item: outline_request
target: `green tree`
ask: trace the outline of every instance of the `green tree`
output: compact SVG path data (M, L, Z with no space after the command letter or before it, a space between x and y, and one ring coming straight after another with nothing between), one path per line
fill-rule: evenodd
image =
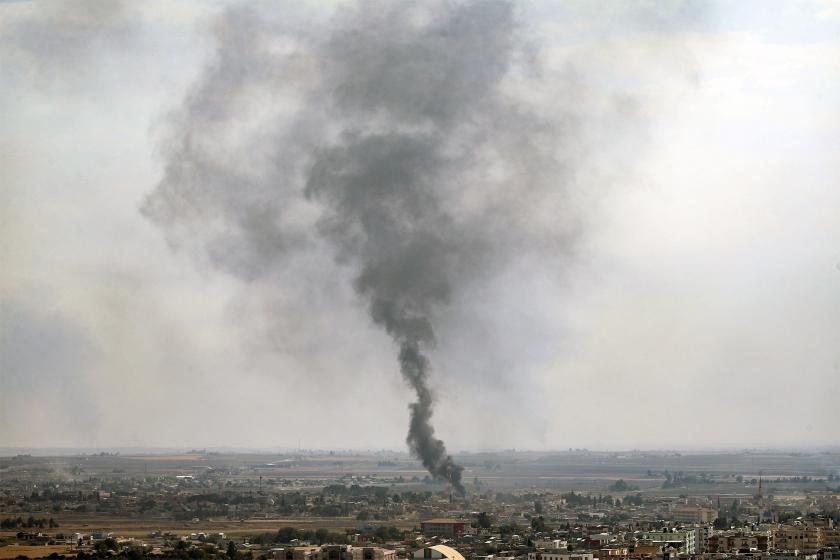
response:
M300 538L299 536L299 532L296 528L290 527L284 527L279 529L275 538L275 542L282 543L289 543L293 540Z
M510 524L504 524L499 527L499 531L503 538L515 534L519 534L520 528L516 523L512 523Z
M546 525L545 520L543 516L538 516L531 519L531 525L532 529L536 532L546 532Z

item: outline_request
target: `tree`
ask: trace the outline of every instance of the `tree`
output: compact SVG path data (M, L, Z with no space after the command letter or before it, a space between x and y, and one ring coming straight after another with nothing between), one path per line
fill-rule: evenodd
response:
M634 495L629 495L624 497L623 503L626 505L635 505L639 506L643 504L643 499L641 493L637 493Z
M639 490L638 486L631 485L627 483L623 479L619 479L609 486L609 490L618 492L633 491Z
M536 514L538 515L542 515L543 513L543 504L541 501L537 500L534 503L534 509Z
M102 541L97 542L94 546L95 550L100 553L104 553L110 550L118 550L118 545L115 539L109 537Z
M284 527L279 529L275 538L275 542L284 543L290 543L291 541L299 538L299 532L296 528L290 527Z
M543 516L539 516L531 519L531 525L532 529L536 532L545 532L546 526L545 520Z
M236 557L237 553L236 546L233 541L229 541L227 547L227 555L230 560L234 560Z
M492 526L492 520L487 512L480 512L477 516L476 520L479 527L483 529L490 529Z
M514 523L510 524L504 524L499 527L499 531L501 535L505 538L511 535L520 533L520 527Z

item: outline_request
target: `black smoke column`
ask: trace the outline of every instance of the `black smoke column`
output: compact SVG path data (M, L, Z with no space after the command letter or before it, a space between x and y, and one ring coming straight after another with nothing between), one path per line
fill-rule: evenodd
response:
M422 2L360 0L355 6L340 8L327 26L314 33L290 28L282 8L269 13L242 6L229 9L220 21L218 54L172 121L172 133L162 147L166 156L165 175L145 204L144 213L165 228L173 245L204 245L211 262L246 279L281 278L287 256L327 245L338 262L354 271L356 292L366 301L372 320L386 330L397 347L400 372L417 397L410 405L409 448L437 481L446 481L462 495L461 471L434 433L429 353L435 342L434 326L453 294L500 262L499 252L528 236L533 222L518 206L555 191L562 173L551 167L556 133L503 87L517 53L512 3L505 0L430 0ZM527 68L516 79L526 79Z

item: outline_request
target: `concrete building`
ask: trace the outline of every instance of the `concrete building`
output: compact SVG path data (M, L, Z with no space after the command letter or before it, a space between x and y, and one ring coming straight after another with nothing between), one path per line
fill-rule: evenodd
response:
M822 541L821 543L823 547L840 548L840 528L833 527L835 528L823 528L821 532Z
M447 538L454 538L464 533L466 522L461 520L453 519L445 519L439 518L437 519L432 519L421 522L421 532L426 536L437 536Z
M658 545L650 544L636 544L633 548L632 555L637 557L642 556L657 556L661 555L663 550L662 546Z
M565 540L557 539L551 540L541 539L537 539L533 541L534 547L538 550L563 550L568 548L568 542Z
M711 534L711 528L707 525L696 525L692 526L686 526L681 529L684 531L690 531L694 533L695 553L698 554L702 554L706 552L708 540Z
M773 546L777 551L792 552L798 552L806 554L815 554L822 548L822 528L803 525L782 525L772 529Z
M645 544L659 545L665 548L671 547L680 550L680 552L688 554L697 554L696 535L695 530L684 530L682 531L656 532L645 532L640 535L640 540Z
M717 518L718 514L717 510L697 505L675 505L670 513L671 520L677 523L711 523Z
M730 554L754 552L766 552L771 549L770 540L770 536L766 533L730 532L721 532L710 535L706 544L706 552L713 553L725 553Z
M590 534L587 540L593 543L600 547L609 544L612 540L612 536L608 533L598 533L594 534Z

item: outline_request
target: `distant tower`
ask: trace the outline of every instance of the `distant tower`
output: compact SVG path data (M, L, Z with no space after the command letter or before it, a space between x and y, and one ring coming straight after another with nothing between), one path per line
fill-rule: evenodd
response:
M761 498L762 496L762 476L760 473L758 488L758 497Z

